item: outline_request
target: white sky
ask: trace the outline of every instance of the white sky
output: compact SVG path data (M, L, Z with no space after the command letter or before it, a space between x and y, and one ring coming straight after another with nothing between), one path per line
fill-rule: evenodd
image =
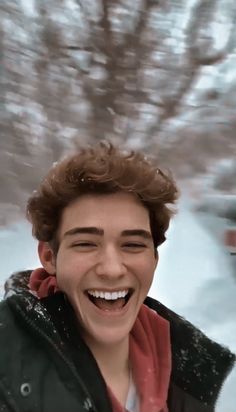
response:
M20 0L22 8L23 9L25 14L31 17L32 15L32 17L36 15L35 6L35 0Z

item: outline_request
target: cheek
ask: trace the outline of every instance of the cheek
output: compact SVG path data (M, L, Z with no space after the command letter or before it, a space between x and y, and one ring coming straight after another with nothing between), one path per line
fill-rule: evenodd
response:
M62 256L60 256L57 260L56 271L57 277L57 281L59 288L65 292L71 291L77 289L78 285L80 284L81 280L83 277L83 269L85 272L85 268L84 270L82 265L74 259L66 259L66 257Z
M150 287L152 283L156 266L156 262L155 261L151 262L149 261L145 263L143 262L139 262L141 263L137 265L137 270L139 281L141 285L141 287L145 290L149 290Z
M146 291L148 292L151 286L153 279L154 276L153 269L150 273L146 274L145 279L145 281L144 286Z

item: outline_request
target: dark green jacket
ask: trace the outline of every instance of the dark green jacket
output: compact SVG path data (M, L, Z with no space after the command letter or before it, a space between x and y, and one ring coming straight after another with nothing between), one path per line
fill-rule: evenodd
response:
M62 293L58 293L51 297L46 298L39 301L23 287L18 289L16 293L0 303L0 412L86 412L112 412L104 381L98 368L95 360L90 351L83 341L72 309ZM158 302L148 297L144 303L156 311L170 322L173 365L168 400L169 412L212 412L223 382L233 365L235 358L228 350L213 342L190 324Z

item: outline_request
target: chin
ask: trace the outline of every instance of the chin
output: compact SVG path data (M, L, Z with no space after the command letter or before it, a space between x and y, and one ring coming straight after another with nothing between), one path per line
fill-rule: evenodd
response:
M108 328L103 328L99 331L97 331L89 334L89 341L96 345L96 344L104 346L117 345L127 340L129 336L130 330L131 329L126 328L122 330L115 330L111 327L106 327Z

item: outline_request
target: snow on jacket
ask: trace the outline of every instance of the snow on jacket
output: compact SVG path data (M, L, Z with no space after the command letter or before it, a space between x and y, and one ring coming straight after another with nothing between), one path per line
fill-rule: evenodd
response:
M22 281L8 297L0 303L0 412L62 412L66 411L75 412L112 412L112 409L105 382L89 349L84 342L77 327L74 312L62 293L40 300L33 296L27 289L27 280L31 272L28 271L17 275ZM155 311L161 316L169 321L170 325L172 353L172 371L168 399L169 412L213 412L223 383L234 363L235 357L229 350L212 341L192 325L157 301L148 297L144 303Z

